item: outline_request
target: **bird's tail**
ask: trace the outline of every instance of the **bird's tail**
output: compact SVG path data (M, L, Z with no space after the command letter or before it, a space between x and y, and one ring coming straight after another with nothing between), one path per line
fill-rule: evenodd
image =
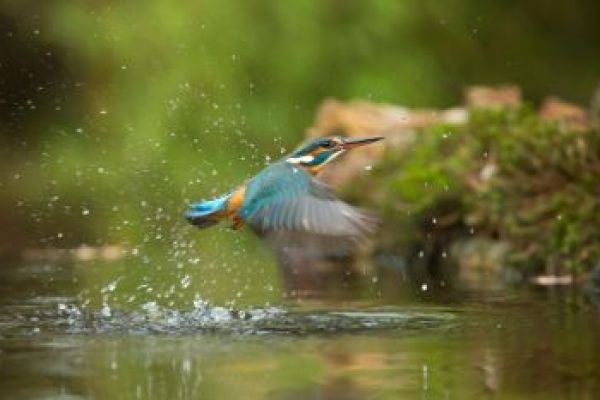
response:
M186 219L192 224L200 228L206 228L218 223L220 219L224 214L230 194L210 200L205 200L191 204L188 209L185 215Z

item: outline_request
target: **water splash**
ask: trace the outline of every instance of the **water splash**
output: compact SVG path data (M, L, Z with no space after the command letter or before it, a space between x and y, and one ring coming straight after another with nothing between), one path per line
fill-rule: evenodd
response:
M73 304L59 303L55 308L26 310L21 308L10 313L5 309L0 315L6 316L13 323L9 324L0 324L4 336L20 336L33 334L173 334L177 335L218 333L223 334L291 334L295 335L360 332L375 330L386 330L398 332L411 332L452 326L456 319L453 313L446 311L385 309L371 309L347 311L333 310L290 311L275 307L236 309L209 305L202 300L194 301L194 308L187 310L180 310L162 307L155 302L147 302L134 311L127 311L111 308L106 304L98 310L89 310Z

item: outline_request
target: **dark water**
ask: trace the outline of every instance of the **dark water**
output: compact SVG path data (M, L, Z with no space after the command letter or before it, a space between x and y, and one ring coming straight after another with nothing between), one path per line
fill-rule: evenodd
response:
M78 296L81 277L73 274L70 266L45 264L5 267L1 273L4 288L0 308L0 399L425 399L595 399L600 398L600 322L598 311L577 289L541 289L464 290L437 297L405 296L392 301L373 298L299 301L289 300L276 306L257 308L214 307L200 301L187 308L167 308L152 302L129 308L83 307Z

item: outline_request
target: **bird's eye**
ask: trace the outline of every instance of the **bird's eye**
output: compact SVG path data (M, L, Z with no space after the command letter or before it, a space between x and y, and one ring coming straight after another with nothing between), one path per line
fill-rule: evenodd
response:
M334 147L335 147L335 142L331 141L326 141L328 142L324 142L322 145L323 148L330 149Z

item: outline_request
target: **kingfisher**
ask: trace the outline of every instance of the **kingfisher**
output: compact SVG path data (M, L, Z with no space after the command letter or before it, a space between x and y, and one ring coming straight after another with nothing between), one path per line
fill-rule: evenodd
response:
M233 229L239 229L248 224L256 232L262 235L276 233L300 233L314 235L318 237L359 239L372 232L377 222L373 214L348 204L337 198L328 186L315 177L329 163L348 150L379 141L384 137L350 138L339 136L316 138L302 145L290 154L273 163L243 184L226 194L213 199L200 201L190 205L186 215L188 221L199 228L206 228L214 225L223 220L231 220Z

